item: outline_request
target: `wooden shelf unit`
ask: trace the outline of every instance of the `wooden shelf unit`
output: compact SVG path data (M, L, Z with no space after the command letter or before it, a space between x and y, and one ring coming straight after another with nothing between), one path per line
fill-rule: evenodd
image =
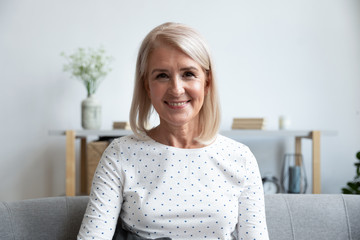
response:
M51 135L66 135L66 196L76 196L76 154L75 143L76 139L80 139L81 152L80 162L81 170L80 169L81 177L80 191L82 194L86 192L87 181L85 173L86 152L87 138L91 136L104 137L117 137L132 134L132 131L128 130L53 130L48 132ZM312 193L317 194L321 193L321 181L320 150L320 145L321 135L336 135L336 132L332 131L304 131L274 130L230 130L226 131L220 131L221 134L230 138L237 139L247 137L290 137L295 138L295 153L299 154L303 151L301 145L302 139L310 139L312 143Z

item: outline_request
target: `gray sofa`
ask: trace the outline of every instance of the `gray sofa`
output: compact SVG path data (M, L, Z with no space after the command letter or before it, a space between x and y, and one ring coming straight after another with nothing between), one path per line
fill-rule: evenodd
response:
M350 195L342 195L338 194L334 195L314 195L310 194L306 195L297 195L278 194L274 195L266 195L266 210L269 233L271 240L308 240L313 239L318 240L327 239L325 240L360 239L360 196ZM75 239L85 210L88 198L84 196L80 197L58 197L19 201L17 202L0 202L0 240L35 239L40 240L44 239L48 240L53 239L69 240Z

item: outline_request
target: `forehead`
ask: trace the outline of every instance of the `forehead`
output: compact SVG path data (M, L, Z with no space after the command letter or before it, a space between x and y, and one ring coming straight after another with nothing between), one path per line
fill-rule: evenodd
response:
M201 68L201 66L194 60L180 49L176 47L172 46L168 44L162 44L153 49L149 56L148 63L148 69L160 66L164 66L185 65L192 65L195 67Z

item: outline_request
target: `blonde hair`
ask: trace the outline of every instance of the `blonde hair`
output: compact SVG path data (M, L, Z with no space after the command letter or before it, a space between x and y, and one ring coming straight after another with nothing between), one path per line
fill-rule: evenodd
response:
M201 143L207 143L212 141L215 137L218 131L220 123L220 109L214 72L210 53L206 44L202 37L193 29L185 25L177 23L165 23L153 29L146 37L141 44L137 57L135 77L135 83L131 108L130 113L130 126L135 135L141 136L140 132L146 133L149 129L147 128L151 114L153 110L151 102L146 91L144 83L147 78L148 63L149 57L153 50L160 45L167 44L179 49L199 64L208 75L209 89L204 99L203 105L199 113L199 127L200 133L196 140Z

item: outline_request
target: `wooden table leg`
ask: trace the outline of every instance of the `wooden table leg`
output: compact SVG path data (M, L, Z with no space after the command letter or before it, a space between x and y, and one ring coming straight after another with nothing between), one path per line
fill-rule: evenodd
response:
M80 163L81 169L80 175L81 177L80 186L81 194L83 195L87 195L87 185L88 187L87 178L87 166L86 161L87 155L86 147L87 149L87 142L86 138L81 138L81 159Z
M302 152L302 147L301 142L302 138L300 137L296 137L295 140L295 153L296 155L295 160L295 164L296 166L300 166L302 163L300 161L301 156Z
M312 165L313 173L313 193L316 194L320 194L321 192L321 178L320 159L320 131L313 131L311 135L312 135L312 149L313 167Z
M66 131L66 196L75 196L76 184L76 173L75 148L75 131L71 130L67 130L69 131Z

